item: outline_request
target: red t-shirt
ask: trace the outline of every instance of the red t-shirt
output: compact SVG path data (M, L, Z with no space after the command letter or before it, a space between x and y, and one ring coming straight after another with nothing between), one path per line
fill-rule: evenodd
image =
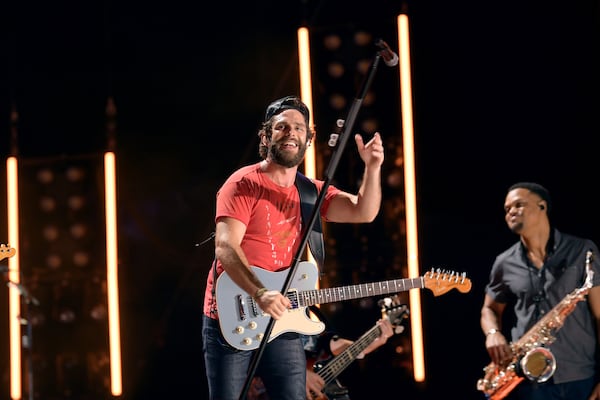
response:
M277 185L261 171L259 163L240 168L229 177L217 193L215 222L222 217L231 217L237 219L246 225L246 231L241 246L251 266L259 267L271 271L280 271L290 266L300 244L302 231L301 211L299 194L295 185L285 188ZM208 316L215 318L215 315L210 313L213 299L214 272L211 265L207 280L204 302L204 313ZM321 209L321 215L325 216L331 200L340 190L329 184ZM314 182L320 192L324 182L316 180ZM221 264L217 261L217 274L224 272Z

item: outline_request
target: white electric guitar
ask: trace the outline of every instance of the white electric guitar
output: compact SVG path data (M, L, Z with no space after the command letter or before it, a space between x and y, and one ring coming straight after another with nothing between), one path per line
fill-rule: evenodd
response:
M269 342L285 332L296 332L308 335L320 334L326 328L322 322L310 320L305 308L312 305L403 292L412 289L429 288L436 297L454 288L463 293L470 291L471 283L464 273L460 274L438 270L432 270L421 277L391 280L332 288L316 289L318 270L314 264L305 261L299 262L287 294L292 306L272 327ZM216 284L216 298L221 332L230 346L242 350L252 350L258 348L263 337L271 317L262 311L253 298L235 284L224 271L218 278ZM251 267L262 283L270 289L282 288L288 275L288 270L272 272L256 267Z

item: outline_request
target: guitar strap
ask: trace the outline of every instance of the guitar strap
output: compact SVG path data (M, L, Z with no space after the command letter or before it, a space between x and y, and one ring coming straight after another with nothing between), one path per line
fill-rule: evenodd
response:
M318 192L315 184L307 177L301 173L297 171L295 183L298 189L300 198L302 219L304 224L310 219L318 196ZM309 248L318 265L320 271L323 272L324 262L324 247L323 232L320 213L308 237Z

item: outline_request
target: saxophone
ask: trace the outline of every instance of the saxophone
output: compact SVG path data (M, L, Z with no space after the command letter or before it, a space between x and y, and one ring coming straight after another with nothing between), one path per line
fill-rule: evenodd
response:
M584 300L591 287L594 272L591 268L592 252L588 251L586 255L586 278L583 285L566 296L551 310L531 328L515 343L510 344L513 356L511 360L503 367L492 362L484 368L484 378L478 380L477 389L484 392L488 400L499 400L504 398L521 382L526 378L539 383L546 382L554 373L556 369L556 363L553 353L546 347L555 341L554 333L563 326L564 320L575 308L578 302Z

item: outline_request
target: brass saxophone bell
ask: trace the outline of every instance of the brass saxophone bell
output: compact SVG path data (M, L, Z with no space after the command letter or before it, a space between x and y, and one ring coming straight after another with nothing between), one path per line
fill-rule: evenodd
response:
M556 369L556 362L553 353L548 349L544 347L537 347L530 350L523 356L519 362L519 372L528 379L540 383L545 382L552 377Z

